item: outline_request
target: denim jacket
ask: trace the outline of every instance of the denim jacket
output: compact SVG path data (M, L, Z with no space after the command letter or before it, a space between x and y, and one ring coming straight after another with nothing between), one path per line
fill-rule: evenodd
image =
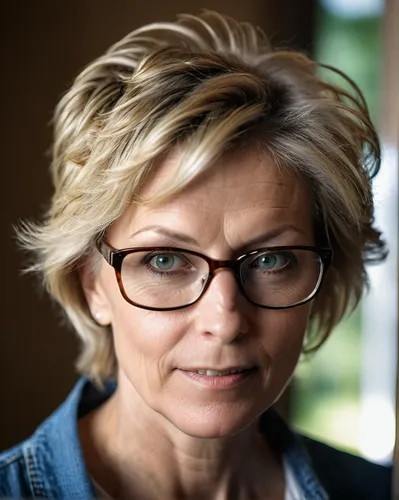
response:
M78 500L92 500L96 495L86 468L79 440L77 423L78 419L104 402L115 391L115 383L107 383L104 391L100 391L89 381L82 378L77 383L65 402L42 424L30 438L0 455L0 499L8 498L28 498ZM371 467L365 474L373 472L372 484L376 478L381 484L381 489L376 490L380 496L357 496L356 490L346 491L348 486L342 485L344 496L338 495L329 496L321 485L311 464L311 458L317 463L318 457L310 454L320 455L328 465L332 455L334 464L334 453L338 455L337 463L342 463L341 456L350 456L335 450L329 455L330 448L308 440L304 442L289 429L281 418L272 410L268 410L261 418L261 429L265 434L268 441L285 460L292 469L302 492L302 500L331 500L347 498L353 500L359 498L385 500L389 499L388 485L389 479L388 473L382 473L382 468L353 457L349 460L359 461ZM339 466L336 475L327 475L328 481L341 492ZM325 475L322 467L318 474ZM365 491L372 491L366 487Z

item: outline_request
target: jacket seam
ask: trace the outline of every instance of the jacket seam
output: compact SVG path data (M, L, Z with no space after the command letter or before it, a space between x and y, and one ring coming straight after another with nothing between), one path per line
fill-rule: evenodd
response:
M0 468L2 468L9 465L14 462L22 458L23 458L23 454L20 452L13 455L1 462L0 463Z
M35 464L34 454L32 449L27 446L24 451L27 473L30 487L33 494L33 498L47 498L46 490L40 478L40 472Z

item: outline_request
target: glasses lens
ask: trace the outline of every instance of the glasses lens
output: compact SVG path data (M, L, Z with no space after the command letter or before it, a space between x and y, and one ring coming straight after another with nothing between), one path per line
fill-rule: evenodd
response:
M184 306L195 300L203 290L209 274L209 267L207 262L202 258L186 252L163 250L155 251L141 251L128 254L123 261L121 271L121 280L126 296L132 301L139 305L163 309Z
M293 249L295 250L273 250L257 253L246 258L241 267L241 279L245 292L250 300L262 306L277 307L286 307L296 304L312 297L317 290L321 280L323 264L318 254L314 251Z

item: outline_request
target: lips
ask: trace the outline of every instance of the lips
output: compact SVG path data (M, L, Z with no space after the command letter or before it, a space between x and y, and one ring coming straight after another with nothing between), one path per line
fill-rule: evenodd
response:
M188 381L200 390L213 391L217 391L217 395L222 391L240 391L249 384L257 380L258 369L254 366L236 366L234 367L219 369L202 368L178 369L178 373L183 377L183 380Z
M202 368L198 369L194 368L182 370L189 372L196 373L200 375L212 377L224 376L241 373L250 370L255 367L245 366L243 367L237 367L222 369L214 370L216 369Z

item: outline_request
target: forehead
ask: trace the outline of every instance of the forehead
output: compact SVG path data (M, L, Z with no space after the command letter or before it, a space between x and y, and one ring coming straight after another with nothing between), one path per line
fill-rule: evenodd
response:
M271 155L256 148L249 148L244 150L236 151L224 155L212 164L207 171L199 175L196 179L180 192L176 194L163 205L169 205L182 203L195 205L209 211L230 210L238 211L247 209L277 206L285 207L299 202L298 198L307 199L307 190L304 180L293 170L278 168ZM152 183L147 186L145 195L150 197L162 191L165 185L172 182L177 170L180 159L177 152L168 157L159 165L159 169Z
M292 226L305 236L306 241L288 240L275 244L310 244L313 235L308 194L304 180L295 172L277 167L271 156L254 148L233 152L220 158L182 190L160 205L130 206L121 217L109 230L118 241L114 244L121 247L130 243L123 239L127 234L134 235L143 231L139 239L134 239L133 244L145 244L151 236L145 228L158 226L189 235L201 243L200 247L209 248L214 245L233 248L245 245L246 241L270 231L278 230L279 226ZM156 173L142 193L146 197L156 196L174 179L180 162L179 154L174 153L160 162Z

